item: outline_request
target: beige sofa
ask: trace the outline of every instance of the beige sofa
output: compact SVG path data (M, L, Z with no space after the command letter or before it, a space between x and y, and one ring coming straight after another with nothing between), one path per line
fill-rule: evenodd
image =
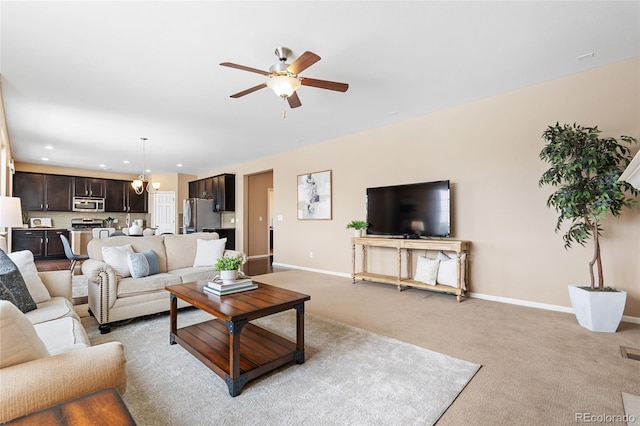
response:
M98 320L101 333L109 333L112 322L168 311L170 306L169 293L165 290L165 286L200 280L211 280L218 274L213 265L207 266L193 266L196 257L198 240L219 240L218 233L191 233L193 234L177 235L169 234L143 237L121 236L91 240L88 245L89 259L83 262L82 271L88 280L88 301L90 313ZM104 261L102 247L119 247L130 245L135 253L153 252L158 260L159 273L139 278L123 277L116 273L115 269ZM239 255L246 258L243 252L232 250L224 250L224 256ZM188 306L184 301L178 301L178 308Z
M92 346L71 302L72 292L71 272L67 271L38 272L52 299L37 304L36 310L23 313L9 301L0 301L0 423L106 387L116 387L120 393L125 393L127 377L123 345L119 341Z

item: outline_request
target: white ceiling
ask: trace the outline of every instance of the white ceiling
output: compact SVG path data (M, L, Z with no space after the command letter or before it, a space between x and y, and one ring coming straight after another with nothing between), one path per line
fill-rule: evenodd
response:
M157 173L205 173L212 170L418 116L620 60L640 56L640 1L502 2L365 2L361 1L235 2L210 1L190 2L147 1L141 2L18 2L4 0L0 3L1 25L1 84L12 150L17 161L35 163L48 156L50 165L98 170L101 163L113 171L139 174L142 169L142 137L148 137L146 167ZM282 119L283 101L267 88L234 100L229 95L264 82L262 75L219 66L226 61L266 70L278 60L273 52L278 45L292 48L295 58L308 49L323 58L300 76L349 83L349 91L343 93L302 86L298 91L303 107L287 111L286 119ZM593 51L593 57L576 59Z

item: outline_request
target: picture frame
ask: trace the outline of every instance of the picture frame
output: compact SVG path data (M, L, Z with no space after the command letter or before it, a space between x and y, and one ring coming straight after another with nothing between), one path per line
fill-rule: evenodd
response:
M33 228L50 228L52 227L52 223L51 218L30 218L30 227Z
M308 173L297 176L297 218L300 220L332 220L332 174L331 170L326 170L317 172Z

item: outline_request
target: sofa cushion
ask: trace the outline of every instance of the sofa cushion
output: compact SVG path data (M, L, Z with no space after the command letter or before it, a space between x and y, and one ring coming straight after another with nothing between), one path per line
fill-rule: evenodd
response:
M36 324L61 318L68 317L79 319L79 317L74 308L70 300L64 297L52 297L49 301L43 302L37 305L38 308L25 314L32 324Z
M182 283L192 282L197 281L203 280L208 281L212 280L220 273L212 267L190 267L186 268L182 268L170 271L168 272L171 274L180 277Z
M193 265L195 267L207 267L205 266L213 267L219 259L223 256L227 240L225 237L224 239L210 240L197 239L196 249L196 253Z
M85 348L90 346L90 342L85 330L77 318L66 317L55 320L49 321L34 325L35 330L40 339L44 344L50 355L54 355L78 349Z
M4 251L0 250L0 300L5 300L11 302L22 312L28 312L37 308L36 304L29 292L26 284L17 266L7 255Z
M19 309L10 302L4 300L0 302L0 368L3 368L22 363L49 356L49 353L44 343L39 338L33 325Z
M159 272L167 272L167 258L165 250L164 239L165 235L158 235L154 236L140 237L123 236L119 236L100 239L92 239L87 246L88 253L91 259L104 261L102 254L102 247L109 247L126 245L130 245L135 253L142 253L151 250L156 255L159 267Z
M163 236L165 245L167 264L166 263L167 271L171 271L182 268L193 267L197 249L197 239L208 240L220 239L217 233L211 233L199 232L197 233L178 235L168 234Z
M124 278L118 281L117 292L117 296L118 298L136 295L151 292L155 292L159 290L164 290L166 285L182 284L180 277L166 273L160 273L154 275L141 278Z
M102 247L102 254L105 263L115 270L118 279L131 276L128 263L128 254L133 252L131 245L124 245L122 246L108 246Z
M37 268L34 261L34 257L32 252L28 250L23 250L21 251L13 252L8 254L9 258L16 264L24 280L30 294L36 304L46 301L51 299L51 295L38 274Z

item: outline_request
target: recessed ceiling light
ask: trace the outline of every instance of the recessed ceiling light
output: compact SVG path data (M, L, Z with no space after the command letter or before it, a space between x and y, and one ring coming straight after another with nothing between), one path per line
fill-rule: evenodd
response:
M104 169L104 168L108 167L104 164L99 164L99 167Z
M43 161L49 161L49 158L43 157L40 159Z
M398 115L398 112L396 111L392 111L387 114L390 116Z
M579 61L592 58L594 55L593 51L585 54L575 57L577 58L575 59Z
M46 145L44 148L48 150L53 150L54 148L54 147L50 145Z
M182 163L178 163L177 162L176 167L183 167L183 164Z
M126 164L130 164L130 161L128 160L123 160L123 163Z

